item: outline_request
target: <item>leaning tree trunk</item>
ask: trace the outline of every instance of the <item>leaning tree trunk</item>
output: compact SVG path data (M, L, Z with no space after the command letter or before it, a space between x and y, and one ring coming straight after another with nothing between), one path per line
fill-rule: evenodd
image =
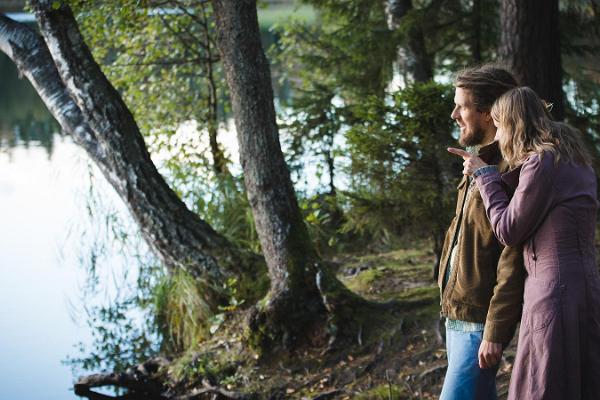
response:
M501 34L501 41L499 50L500 56L516 74L522 84L529 86L533 89L544 99L554 104L552 111L553 116L561 121L564 117L564 110L562 84L562 74L559 29L559 0L530 0L526 1L512 0L502 0L500 10Z
M153 164L134 119L117 92L108 81L94 61L80 34L70 9L66 7L53 9L51 1L36 1L32 4L42 32L48 44L36 33L24 25L0 15L0 49L14 61L21 73L28 78L50 111L66 133L70 134L76 144L82 147L99 168L127 206L146 240L169 269L184 269L211 287L218 287L224 275L241 273L244 265L261 263L256 256L239 251L226 239L215 231L195 214L191 212L168 186Z
M398 49L398 59L399 65L405 67L412 77L417 82L426 82L433 78L433 64L431 56L427 52L423 30L418 24L411 22L406 34L405 47ZM401 24L404 17L413 10L413 5L412 0L385 0L385 7L388 25L389 29L398 29Z

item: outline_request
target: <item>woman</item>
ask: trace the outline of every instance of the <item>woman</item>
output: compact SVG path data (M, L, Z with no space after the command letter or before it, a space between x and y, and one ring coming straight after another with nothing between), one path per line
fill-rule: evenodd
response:
M600 279L595 259L594 237L598 204L595 174L579 133L570 126L550 119L543 103L533 90L524 86L511 90L497 100L491 111L497 130L496 136L503 155L513 169L501 176L493 167L461 150L448 150L464 157L464 174L473 175L477 183L493 229L499 240L508 246L523 245L525 265L528 275L525 282L524 299L518 346L509 391L509 399L519 400L554 399L600 399Z

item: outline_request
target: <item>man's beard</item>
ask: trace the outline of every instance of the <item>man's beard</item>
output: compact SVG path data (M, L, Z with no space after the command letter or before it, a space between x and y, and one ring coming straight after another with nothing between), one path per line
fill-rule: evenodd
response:
M486 133L481 126L476 126L472 131L467 134L459 136L459 144L464 147L473 146L477 146L482 145L486 135Z

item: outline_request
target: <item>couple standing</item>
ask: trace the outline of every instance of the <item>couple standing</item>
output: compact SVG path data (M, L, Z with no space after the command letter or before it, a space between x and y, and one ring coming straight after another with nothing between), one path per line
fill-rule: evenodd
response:
M520 320L519 342L509 389L509 400L564 399L600 399L600 279L595 259L594 236L598 203L596 199L596 180L589 156L577 131L565 124L552 121L543 101L528 87L519 87L509 71L490 65L463 70L456 78L453 118L460 127L459 143L463 146L479 148L476 155L457 149L448 150L464 158L464 176L459 186L456 214L447 233L440 264L441 314L446 317L448 367L441 395L441 400L497 399L495 379L503 351L513 336L517 324Z

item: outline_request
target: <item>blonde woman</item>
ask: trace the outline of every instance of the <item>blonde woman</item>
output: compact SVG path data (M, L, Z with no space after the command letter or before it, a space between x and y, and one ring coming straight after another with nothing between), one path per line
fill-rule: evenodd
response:
M595 259L594 236L597 218L596 177L580 135L576 130L565 124L552 121L549 117L544 104L533 90L527 87L520 87L508 91L496 101L491 111L497 130L496 138L499 142L502 153L512 169L501 176L493 166L487 165L480 159L458 149L447 150L464 158L464 173L475 177L492 227L498 239L507 246L523 245L525 265L527 272L518 347L510 384L509 399L598 399L600 395L600 279Z

